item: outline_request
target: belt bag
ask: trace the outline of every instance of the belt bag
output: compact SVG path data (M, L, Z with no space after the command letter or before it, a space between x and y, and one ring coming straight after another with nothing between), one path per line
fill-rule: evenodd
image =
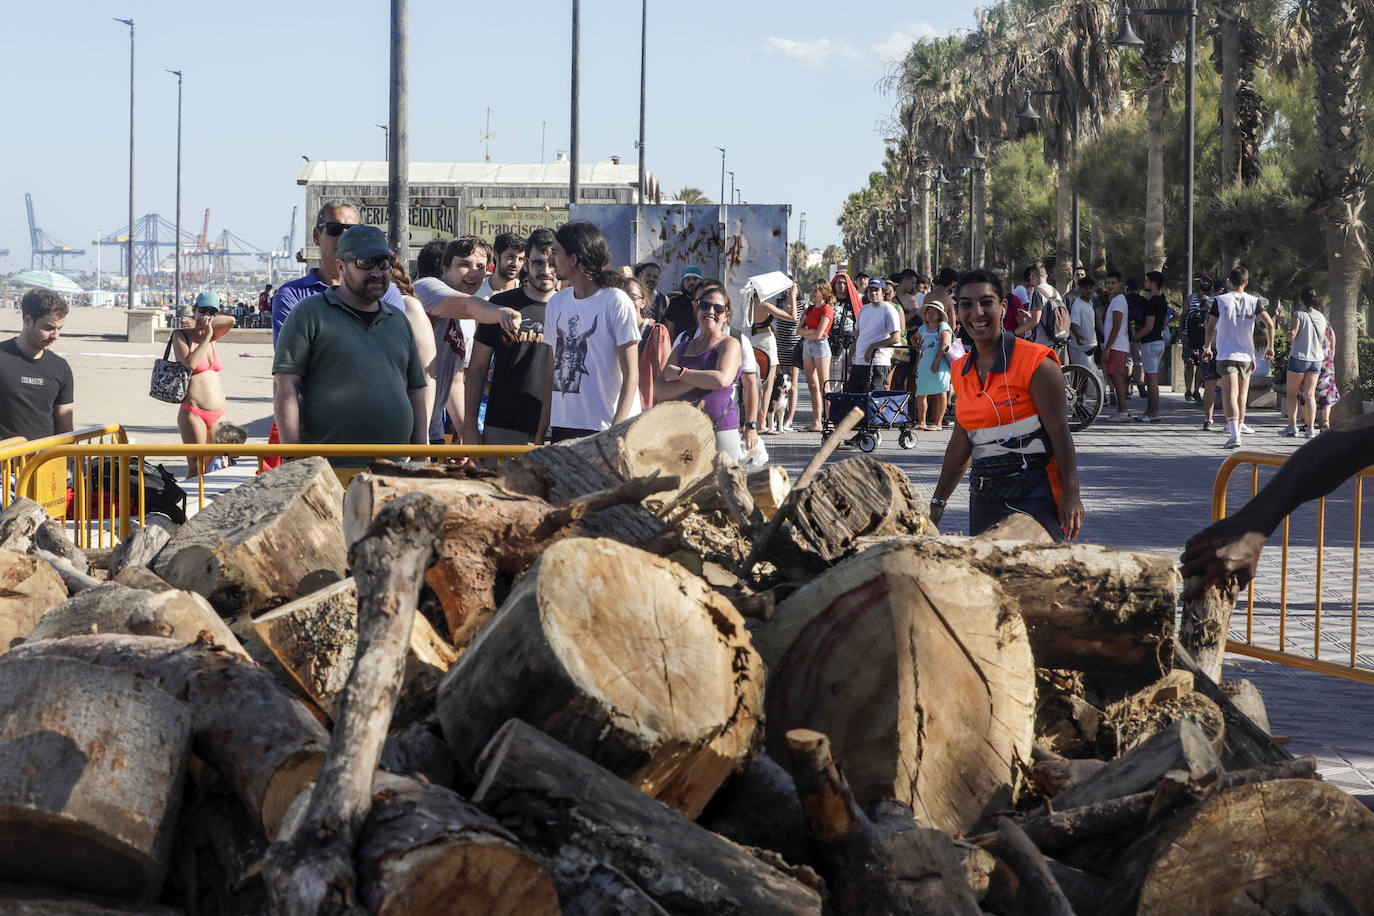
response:
M1047 479L1047 468L1050 456L1042 453L1031 455L1000 455L981 460L972 467L970 475L970 487L981 498L1007 502L1019 501L1028 497Z
M169 359L174 330L169 338L162 358L155 360L152 369L149 393L151 397L165 402L178 404L184 401L188 393L191 371L178 361Z

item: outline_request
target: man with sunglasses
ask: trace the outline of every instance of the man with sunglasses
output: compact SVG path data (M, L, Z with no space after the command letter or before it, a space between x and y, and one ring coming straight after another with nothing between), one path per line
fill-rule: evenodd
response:
M375 226L353 226L338 239L334 269L342 282L298 303L280 330L273 365L274 418L282 443L336 443L427 444L426 380L413 333L404 313L380 304L390 283L392 255L383 231ZM362 464L366 459L346 459L335 464Z

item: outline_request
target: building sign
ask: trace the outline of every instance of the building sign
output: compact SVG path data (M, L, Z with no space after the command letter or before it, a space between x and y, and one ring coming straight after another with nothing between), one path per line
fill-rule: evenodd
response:
M410 245L414 248L420 247L435 239L449 240L459 235L458 210L457 206L435 205L412 205L409 212L410 234ZM360 216L363 224L376 226L388 232L387 208L385 203L363 203Z
M467 210L466 218L466 234L475 235L492 242L502 233L513 233L526 238L536 229L544 228L555 230L569 220L567 208L484 208L478 207Z

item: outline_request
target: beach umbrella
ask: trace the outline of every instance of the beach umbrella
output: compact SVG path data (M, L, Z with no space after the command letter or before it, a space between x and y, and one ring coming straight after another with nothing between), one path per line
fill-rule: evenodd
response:
M65 275L47 270L29 270L10 276L10 281L18 284L43 288L65 293L80 293L84 290L74 281Z

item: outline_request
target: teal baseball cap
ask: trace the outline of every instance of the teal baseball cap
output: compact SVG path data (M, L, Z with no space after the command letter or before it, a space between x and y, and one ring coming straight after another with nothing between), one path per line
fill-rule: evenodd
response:
M219 294L209 291L202 291L197 296L195 302L195 307L197 310L206 309L212 309L218 312L221 308L221 302Z
M356 225L347 229L340 238L336 251L337 257L342 260L379 257L391 257L392 253L384 233L378 226Z

